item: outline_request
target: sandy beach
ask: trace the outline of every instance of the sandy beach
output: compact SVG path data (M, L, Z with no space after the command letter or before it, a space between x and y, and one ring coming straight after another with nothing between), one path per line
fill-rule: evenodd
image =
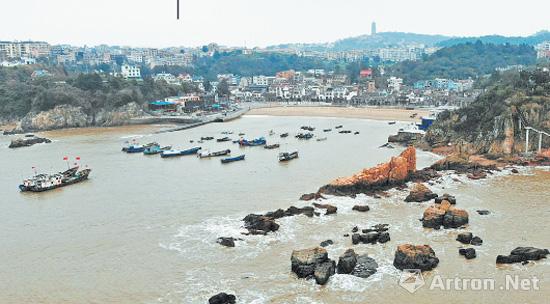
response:
M357 118L379 120L412 121L419 121L420 117L429 115L429 110L410 110L394 108L388 108L366 107L361 108L321 106L317 107L309 106L297 106L287 107L281 106L279 107L275 107L251 109L247 114L248 115L290 116L303 116L326 117L353 118ZM418 113L415 118L410 118L414 113Z

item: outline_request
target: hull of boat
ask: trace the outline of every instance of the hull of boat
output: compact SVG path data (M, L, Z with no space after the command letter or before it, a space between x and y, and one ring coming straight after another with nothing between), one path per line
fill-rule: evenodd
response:
M245 155L240 155L242 156L239 156L231 158L226 158L221 160L221 163L224 164L230 163L232 162L241 161L245 159Z
M63 187L71 185L87 180L91 170L89 169L81 172L80 171L80 175L60 184L48 187L38 187L34 186L30 187L27 187L23 185L19 185L19 189L23 192L43 192Z

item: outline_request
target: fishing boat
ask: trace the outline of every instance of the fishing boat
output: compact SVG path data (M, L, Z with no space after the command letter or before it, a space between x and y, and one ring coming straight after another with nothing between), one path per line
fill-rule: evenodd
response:
M241 155L239 156L233 157L221 159L221 163L224 164L230 163L232 162L241 161L245 159L245 155Z
M354 132L354 135L359 135L360 133L361 132L358 131Z
M212 140L215 138L210 136L209 136L207 137L201 137L201 140L205 141L206 140L207 141Z
M244 133L238 133L238 136L244 136L246 134Z
M339 129L343 128L343 125L339 125L335 127L335 129Z
M329 128L328 129L324 129L323 132L330 132L333 130Z
M391 125L395 125L396 123L396 121L389 121L388 124Z
M315 140L319 142L322 141L326 141L327 139L327 137L322 137L324 138L319 138Z
M299 139L303 139L308 140L312 138L313 138L314 135L311 133L300 133L295 136L295 137Z
M251 141L244 139L239 140L239 145L242 146L261 146L266 144L266 142L265 138L261 137Z
M225 150L223 150L214 152L204 151L198 154L199 158L207 158L223 156L229 155L231 152L230 148Z
M279 136L282 138L285 138L289 136L289 133L283 133Z
M71 168L66 171L52 174L38 174L29 179L25 179L22 184L19 185L19 189L23 192L41 192L50 190L66 186L80 182L86 180L92 170L87 168L79 171L79 167L77 166L72 168Z
M352 132L349 130L341 130L343 131L339 131L338 133L343 134L349 134Z
M132 144L122 148L122 151L128 153L142 153L145 149L154 145L156 145L158 144L154 142L144 145L136 144Z
M224 142L231 141L231 138L227 137L222 137L224 138L219 138L215 141L220 142Z
M160 152L171 150L172 146L168 146L162 147L160 145L156 144L149 147L146 147L143 152L144 155L154 155L162 153Z
M314 131L315 129L315 127L307 126L302 126L301 129L303 130L310 131Z
M289 161L293 159L298 158L298 151L293 151L295 152L284 152L279 154L278 158L280 162L282 162Z
M230 135L234 133L231 131L224 131L220 133L224 135Z
M270 144L272 145L267 145L263 147L266 149L275 149L280 147L280 144Z
M196 147L185 150L172 150L162 151L160 154L162 158L166 158L173 157L189 155L197 154L198 151L201 150L201 147Z

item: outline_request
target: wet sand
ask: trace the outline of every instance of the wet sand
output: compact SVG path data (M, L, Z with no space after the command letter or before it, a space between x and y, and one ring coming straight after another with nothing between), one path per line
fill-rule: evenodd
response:
M290 106L292 107L278 106L280 107L275 107L252 109L246 115L291 116L325 117L352 118L380 120L391 120L408 122L419 121L421 116L429 116L429 110L419 110L421 109L410 110L395 108L389 108L367 107L360 108L344 107L337 107L321 106L317 107L311 106ZM415 118L410 118L414 113L418 113Z

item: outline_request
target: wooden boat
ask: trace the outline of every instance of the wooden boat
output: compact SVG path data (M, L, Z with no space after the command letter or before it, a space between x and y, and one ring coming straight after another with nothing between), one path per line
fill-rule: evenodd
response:
M239 156L233 157L221 159L221 163L224 164L230 163L232 162L241 161L245 159L245 155L241 155Z
M319 141L326 141L327 139L327 137L322 137L324 138L319 138L315 141L321 142Z
M229 155L231 152L231 150L229 149L225 149L227 150L223 150L214 152L205 151L198 154L199 158L207 158L223 156Z
M42 192L78 183L82 181L86 180L91 172L91 169L86 169L79 171L79 167L73 167L66 171L53 174L40 174L36 175L29 179L24 180L22 184L19 185L19 189L23 192Z
M281 138L285 138L289 136L289 133L284 133L280 135Z
M361 132L358 131L354 132L354 135L359 135L360 133Z
M154 142L144 145L134 144L122 148L122 151L128 153L141 153L147 148L158 144Z
M298 151L293 151L295 152L284 152L279 154L278 158L280 162L282 162L289 161L293 159L298 158Z
M343 128L343 125L339 125L335 127L335 129L339 129Z
M143 152L144 155L152 155L159 154L163 151L166 151L171 150L172 146L168 146L162 147L159 145L153 145L153 146L145 148Z
M270 144L272 145L267 145L263 147L266 149L275 149L280 147L280 144Z
M324 129L323 132L330 132L333 130L329 128L330 129Z
M224 142L231 141L231 138L227 137L222 137L224 138L219 138L215 141L220 142Z
M301 129L303 130L310 131L314 131L315 129L315 127L307 126L302 126Z
M206 141L212 140L215 138L210 136L209 136L207 137L201 137L201 140Z
M387 123L390 125L395 125L396 123L396 121L391 121Z
M164 158L175 157L189 155L197 154L198 151L201 150L201 147L195 147L190 149L184 150L172 150L162 151L161 153L161 157Z
M266 144L266 142L265 138L261 137L262 138L258 138L251 141L245 140L247 139L242 139L239 141L239 145L242 146L261 146Z
M303 139L308 140L312 138L313 138L314 135L311 133L300 133L295 136L295 137L299 139Z
M246 134L244 133L239 133L238 136L244 136Z
M349 134L352 132L349 130L341 130L343 131L339 131L338 133L343 134Z

